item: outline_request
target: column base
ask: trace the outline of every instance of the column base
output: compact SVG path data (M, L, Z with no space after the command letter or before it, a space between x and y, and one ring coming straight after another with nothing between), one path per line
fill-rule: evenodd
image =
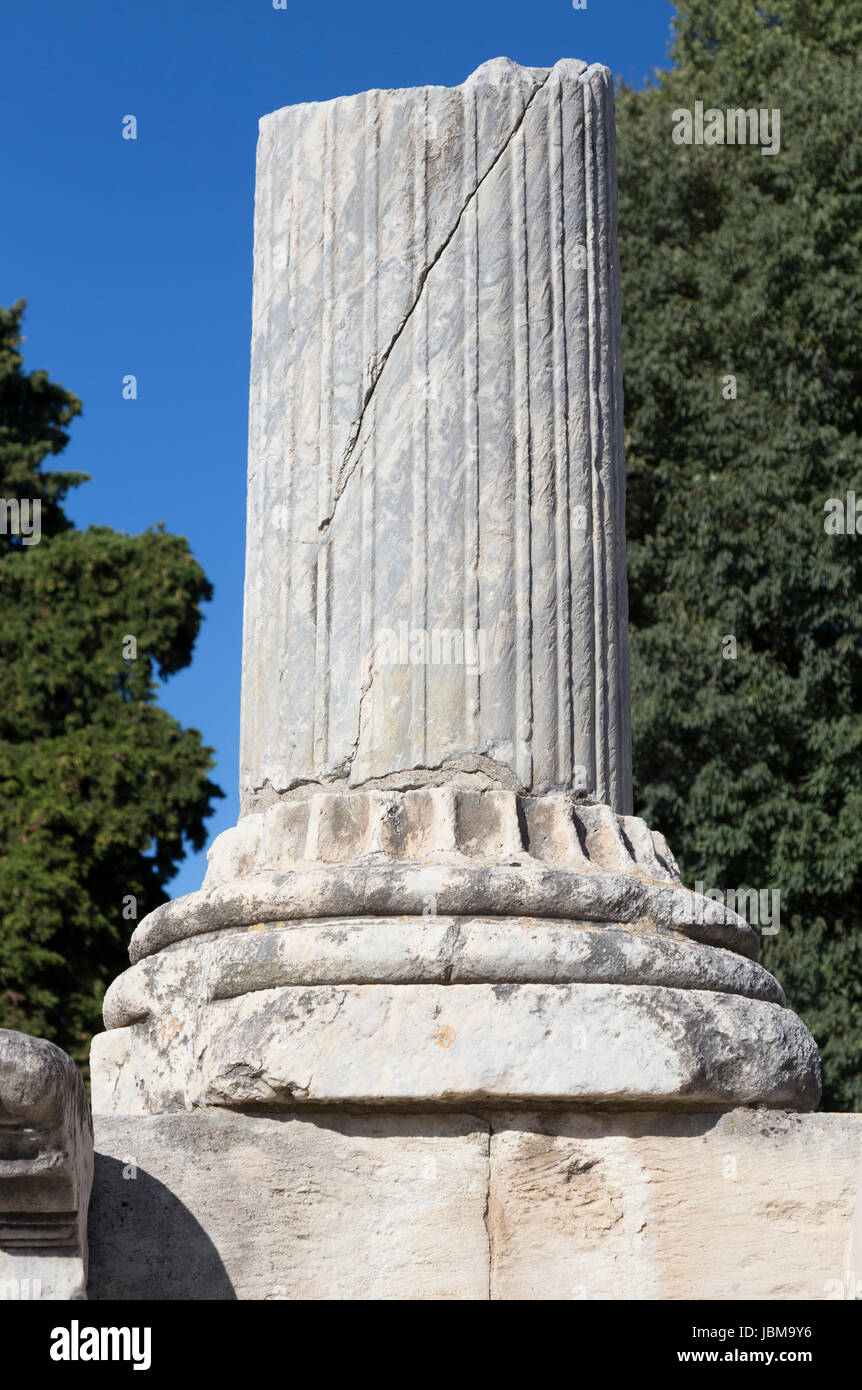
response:
M214 844L204 890L160 907L140 924L131 941L132 967L111 986L104 1004L108 1034L93 1040L93 1102L96 1113L160 1113L208 1106L473 1108L477 1105L554 1105L691 1106L753 1104L813 1109L820 1098L817 1047L773 978L755 962L756 936L739 916L686 890L665 843L641 821L565 796L530 798L502 791L467 792L435 788L412 792L331 793L283 803L245 819Z

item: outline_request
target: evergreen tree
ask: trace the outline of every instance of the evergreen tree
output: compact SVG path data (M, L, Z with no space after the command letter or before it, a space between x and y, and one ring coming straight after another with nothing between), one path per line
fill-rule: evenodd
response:
M781 929L763 938L762 961L778 975L821 1047L825 1068L825 1108L862 1109L862 534L827 534L825 503L854 489L862 502L860 311L862 280L862 86L859 56L862 11L848 0L773 0L764 8L745 0L684 0L674 22L673 68L643 92L621 91L617 101L628 486L629 571L637 810L670 838L688 883L781 891ZM779 110L780 149L764 156L759 145L675 144L675 112L703 107Z
M205 821L220 790L206 777L214 761L196 729L184 729L155 703L158 682L189 664L201 619L200 605L213 591L183 538L166 534L162 527L132 537L100 526L78 531L62 511L68 489L87 481L86 474L48 471L42 464L67 446L69 424L82 405L43 371L23 371L20 326L24 303L0 313L0 498L41 504L41 536L36 544L6 505L0 511L5 533L0 536L0 971L0 1025L51 1038L83 1063L92 1033L100 1028L101 1002L108 982L128 965L127 944L135 919L167 899L164 887L183 857L185 840L198 849L205 843Z

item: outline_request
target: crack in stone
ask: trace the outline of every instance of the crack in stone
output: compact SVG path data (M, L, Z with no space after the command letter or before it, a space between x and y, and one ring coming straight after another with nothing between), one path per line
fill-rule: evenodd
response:
M488 168L466 198L450 231L431 260L422 271L414 300L374 370L361 407L359 416L351 432L339 470L330 512L319 523L318 532L327 531L334 517L337 506L362 456L362 449L347 468L359 440L367 411L391 354L419 304L431 272L444 254L457 232L465 213L478 194L479 190L503 157L522 127L532 103L555 71L552 67L541 82L533 89L511 131Z
M462 790L493 791L513 791L520 796L531 795L508 764L499 763L486 754L464 754L448 755L437 763L399 769L387 774L370 778L348 786L343 778L344 770L352 766L357 741L354 741L354 751L346 756L337 769L323 777L292 779L286 787L275 787L269 779L248 789L243 795L252 799L270 792L275 801L304 799L304 792L383 790L388 791L405 791L440 786L453 786ZM487 779L487 785L462 784L451 780L461 775ZM368 692L376 672L372 671L371 680L360 689L360 704ZM442 774L444 781L437 779L436 774ZM578 804L593 804L580 800Z
M444 961L442 983L450 985L457 958L464 949L465 943L459 922L454 922L447 927L442 944L442 953Z
M334 1014L329 1021L330 1026L335 1022L343 1007L348 996L348 991L346 988L341 995ZM310 1087L312 1077L309 1080L309 1085ZM308 1090L308 1086L304 1089Z
M342 766L348 782L358 750L361 736L361 730L362 714L364 701L372 686L375 673L375 669L372 661L371 669L367 678L363 683L360 689L357 714L357 733L351 750Z
M308 1096L313 1079L313 1075L310 1075L308 1081L304 1086L297 1082L291 1080L284 1083L283 1089L287 1091L289 1095L294 1096L298 1094L304 1094ZM270 1085L273 1094L277 1094L276 1088Z
M486 1159L486 1187L483 1219L487 1240L488 1279L487 1298L489 1302L494 1300L494 1276L495 1246L493 1220L491 1211L493 1176L492 1167L493 1125L488 1123Z

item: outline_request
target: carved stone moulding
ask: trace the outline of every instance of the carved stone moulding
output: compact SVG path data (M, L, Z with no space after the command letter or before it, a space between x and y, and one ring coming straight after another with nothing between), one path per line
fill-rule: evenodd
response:
M87 1213L93 1174L93 1134L91 1117L80 1072L71 1059L53 1042L0 1028L0 1296L4 1301L85 1299L87 1271Z
M272 806L217 839L203 891L161 906L140 924L131 943L132 966L109 989L105 1005L107 1032L93 1046L94 1103L96 1110L149 1112L207 1105L466 1106L487 1103L728 1105L751 1103L813 1107L820 1091L816 1048L771 975L755 962L756 936L738 915L685 889L669 849L642 821L567 797L429 788L411 792L325 793Z

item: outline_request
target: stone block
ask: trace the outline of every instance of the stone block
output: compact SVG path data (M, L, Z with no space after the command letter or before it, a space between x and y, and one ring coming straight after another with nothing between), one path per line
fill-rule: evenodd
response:
M50 1041L0 1028L0 1298L60 1300L84 1298L87 1274L87 1211L93 1172L92 1123L81 1074L70 1058Z
M91 1214L90 1299L251 1300L365 1299L485 1299L488 1291L488 1241L486 1227L488 1126L468 1116L258 1116L213 1110L162 1116L97 1118L96 1176Z
M802 1114L739 1109L723 1114L688 1115L584 1113L495 1116L491 1147L492 1195L489 1207L493 1299L734 1300L817 1300L862 1297L862 1270L851 1240L862 1206L862 1115Z
M90 1299L248 1300L368 1299L475 1300L847 1300L859 1297L862 1217L862 1116L737 1109L682 1114L581 1109L507 1112L495 1108L468 1114L241 1113L212 1109L174 1115L96 1117L96 1173L90 1217Z

